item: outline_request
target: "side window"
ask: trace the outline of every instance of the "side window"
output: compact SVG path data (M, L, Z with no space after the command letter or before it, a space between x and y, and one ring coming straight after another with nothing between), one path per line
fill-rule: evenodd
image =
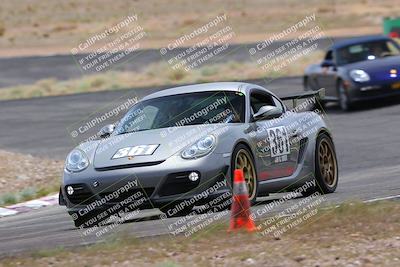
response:
M254 92L256 93L252 93L250 97L250 102L252 113L253 114L257 113L262 106L268 105L272 106L276 106L276 105L271 95L260 93Z
M399 55L400 51L399 47L392 41L389 41L385 44L387 44L387 48L389 53L391 54L389 55Z
M273 95L272 97L275 103L275 106L281 108L282 112L286 111L285 110L285 107L283 103L275 97Z
M328 60L333 61L333 55L332 50L329 50L326 54L324 60Z

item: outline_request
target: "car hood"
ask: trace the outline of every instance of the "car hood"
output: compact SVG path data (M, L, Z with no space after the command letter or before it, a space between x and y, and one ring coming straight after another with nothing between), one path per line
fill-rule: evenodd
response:
M400 70L400 56L391 56L372 60L368 60L360 62L353 63L345 66L349 71L355 69L360 69L366 71L370 76L371 80L375 80L377 81L382 80L386 80L390 78L390 70L395 68L399 74Z
M98 145L94 155L93 162L95 168L100 168L115 167L123 165L139 164L144 163L154 163L165 160L195 142L202 137L224 126L221 124L211 124L209 125L203 125L187 126L171 128L166 128L150 130L118 135L115 135L103 140ZM118 150L122 148L138 146L140 145L158 145L158 146L151 155L140 155L132 157L126 157L114 159L112 158Z

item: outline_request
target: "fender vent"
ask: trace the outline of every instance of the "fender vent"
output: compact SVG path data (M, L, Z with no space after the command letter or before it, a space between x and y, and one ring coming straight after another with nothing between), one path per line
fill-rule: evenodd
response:
M304 154L306 150L308 142L308 138L306 137L302 139L301 138L300 143L298 159L297 163L299 163L303 160Z

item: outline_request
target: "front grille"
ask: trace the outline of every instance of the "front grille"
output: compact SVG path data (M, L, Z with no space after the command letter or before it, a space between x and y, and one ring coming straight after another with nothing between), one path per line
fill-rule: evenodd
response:
M182 172L169 174L162 187L159 193L160 196L166 196L180 194L188 192L192 190L198 186L200 181L200 177L197 181L194 182L188 179L189 174L193 171L188 171L186 172Z
M155 188L153 187L149 187L151 188L147 188L131 189L125 192L123 192L116 197L112 197L109 201L109 203L117 203L125 201L125 200L141 191L141 194L134 200L138 200L144 198L149 199L150 197L153 193ZM109 195L111 196L113 193L113 191L109 191L111 192L105 192L99 193L100 198L104 198Z
M66 194L70 202L76 205L82 204L89 204L95 201L95 196L85 184L74 184L65 186L65 192L68 192L67 189L70 186L74 189L74 193L72 195Z
M114 166L104 167L100 167L94 169L97 171L105 171L122 169L139 167L154 166L160 164L164 162L164 160L160 161L148 162L139 163L127 164Z

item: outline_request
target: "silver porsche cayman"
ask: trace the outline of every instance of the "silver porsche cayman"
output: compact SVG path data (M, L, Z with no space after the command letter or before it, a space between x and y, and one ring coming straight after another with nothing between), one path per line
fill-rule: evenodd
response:
M238 82L221 82L183 86L164 90L148 95L130 109L117 124L103 127L97 140L82 143L70 152L66 159L59 200L60 204L66 206L77 227L97 224L114 214L141 209L158 208L168 216L179 216L191 212L194 207L212 203L214 199L231 194L233 169L243 169L250 201L254 204L258 197L278 192L295 190L307 183L312 185L301 193L308 194L313 192L330 193L335 191L338 181L338 167L332 135L319 111L298 108L305 103L315 104L319 92L280 98L268 90L258 85ZM295 105L289 109L284 101L289 100L295 101L303 99L302 105Z

